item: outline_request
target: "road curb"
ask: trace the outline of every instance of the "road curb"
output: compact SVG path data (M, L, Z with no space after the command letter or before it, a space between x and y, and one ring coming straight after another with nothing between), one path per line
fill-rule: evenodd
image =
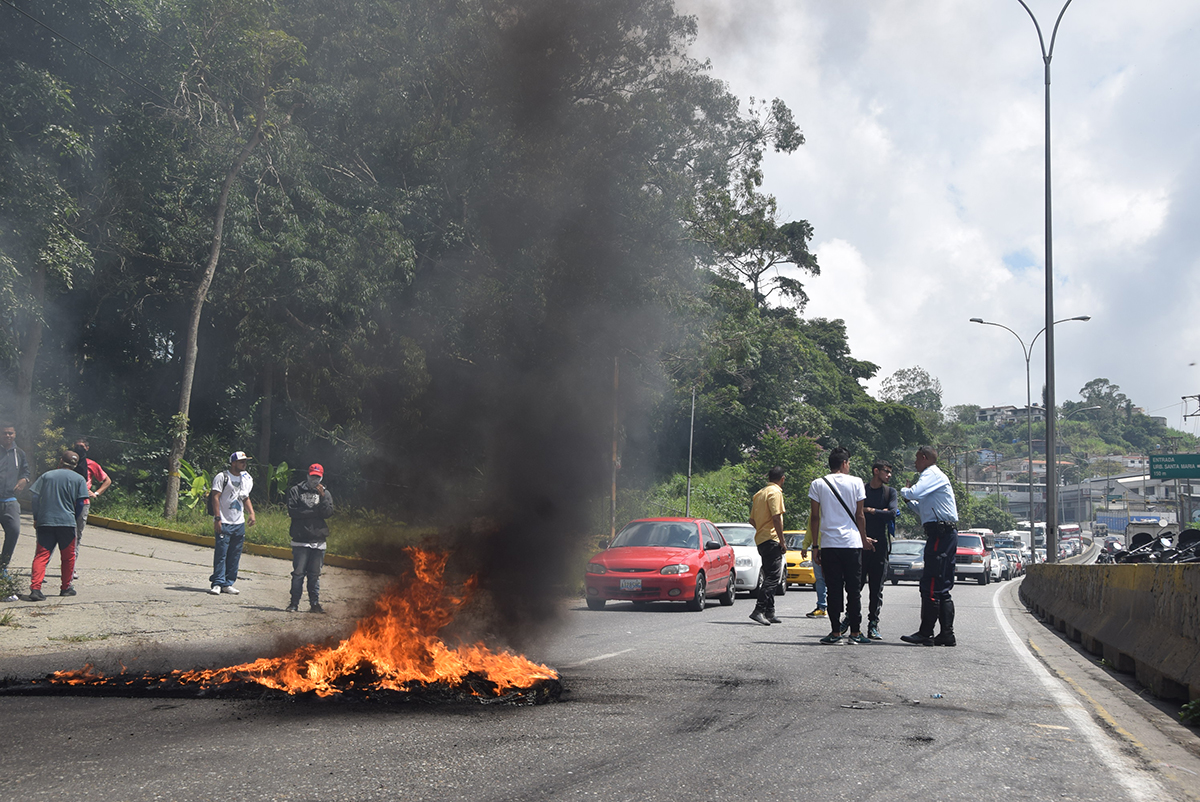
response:
M149 537L211 548L215 546L215 537L199 535L93 515L89 515L88 524ZM339 567L375 573L388 573L387 566L379 562L327 553L323 564ZM244 553L292 561L292 550L288 548L246 542L243 548Z

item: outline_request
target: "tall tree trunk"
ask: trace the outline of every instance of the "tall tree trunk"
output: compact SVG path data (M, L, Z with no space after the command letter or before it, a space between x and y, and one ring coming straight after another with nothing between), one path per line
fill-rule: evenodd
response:
M221 249L224 219L232 186L240 170L260 140L265 114L265 97L259 103L255 130L226 174L216 209L210 254L203 276L194 296L190 313L184 351L184 365L178 413L172 417L173 442L169 457L164 518L171 519L177 514L180 483L179 467L187 446L190 405L198 347L198 332L203 307L216 270Z
M274 371L269 361L265 366L262 376L262 391L258 453L253 457L262 464L270 465L270 447L272 432L272 406Z
M34 451L38 436L32 431L32 390L36 363L42 341L43 325L43 312L45 305L46 268L39 262L34 267L30 280L30 295L31 301L28 324L21 336L16 387L17 426L26 448L36 458Z

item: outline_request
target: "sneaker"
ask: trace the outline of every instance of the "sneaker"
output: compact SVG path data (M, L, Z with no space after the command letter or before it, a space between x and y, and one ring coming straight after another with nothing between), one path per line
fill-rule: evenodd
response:
M19 601L19 596L14 594L5 598L4 601L8 602L12 602Z
M295 613L299 611L298 604L293 603L288 605L285 609L285 612L291 613Z
M320 603L312 602L314 603L310 603L309 612L312 613L324 614L326 612Z
M772 614L767 617L768 621L772 624L780 624L783 622L776 615Z
M233 595L237 595L241 592L232 585L228 586L223 586L220 591L221 593Z
M924 635L918 632L911 635L906 635L899 637L902 641L915 645L930 646L934 646L934 640L932 636Z
M40 589L31 589L29 596L29 601L38 602L46 600L46 597Z
M68 586L68 587L60 591L60 596L65 597L76 596L77 593L73 586Z
M820 639L819 643L823 644L830 645L839 643L842 639L842 635L840 633L834 632Z
M810 618L816 618L827 617L827 613L825 609L818 607L811 612L805 615Z
M933 645L952 647L956 646L956 637L952 634L947 634L943 633L938 635L933 638Z
M753 621L765 626L770 626L770 621L766 615L760 610L756 610L748 617Z
M872 623L873 624L869 624L867 632L867 637L872 640L880 640L882 639L879 633L878 626Z
M859 633L850 635L848 639L848 643L864 644L868 644L871 642L869 638L861 633Z
M221 586L213 584L208 592L213 595L219 595L221 592Z

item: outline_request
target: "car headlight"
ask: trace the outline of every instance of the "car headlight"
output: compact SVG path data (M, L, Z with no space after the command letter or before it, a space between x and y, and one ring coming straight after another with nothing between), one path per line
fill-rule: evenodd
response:
M811 560L806 560L800 563L800 567L805 568L810 568L814 566Z
M910 565L911 569L916 570L923 570L924 565L923 561L919 562L915 562Z
M690 572L690 566L686 564L674 564L663 567L660 571L660 574L669 575L686 574Z
M607 570L605 566L601 564L591 563L587 563L586 573L591 574L606 574Z
M971 559L971 563L976 564L983 564L983 559L982 555L972 555Z
M749 567L752 565L753 561L750 557L740 557L735 560L735 565L738 567Z

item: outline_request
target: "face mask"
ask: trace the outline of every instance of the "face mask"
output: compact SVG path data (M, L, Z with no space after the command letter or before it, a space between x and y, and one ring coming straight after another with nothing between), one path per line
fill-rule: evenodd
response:
M308 478L308 485L310 489L316 489L321 483L322 477L314 475L310 475Z

